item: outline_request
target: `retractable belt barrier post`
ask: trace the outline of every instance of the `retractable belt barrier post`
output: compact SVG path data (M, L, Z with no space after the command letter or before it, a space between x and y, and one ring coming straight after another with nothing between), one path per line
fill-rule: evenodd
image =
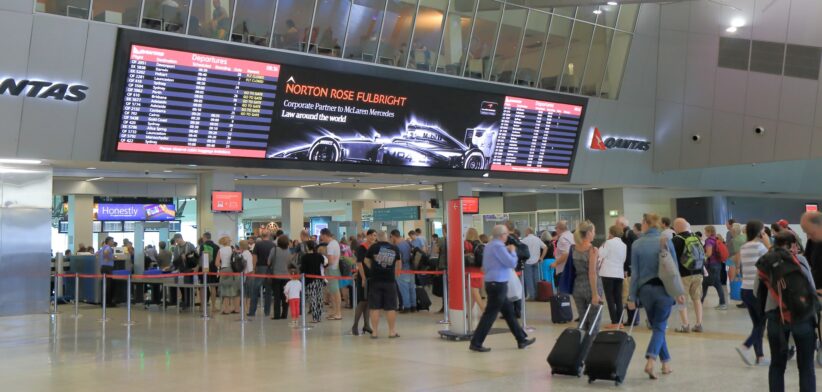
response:
M205 321L207 321L211 319L208 314L208 309L209 305L208 301L209 289L207 276L208 272L206 267L208 266L206 264L203 268L202 279L202 283L203 287L201 296L200 301L202 310L202 314L201 318ZM216 301L215 297L212 301ZM192 296L193 298L193 291Z
M471 334L473 325L473 302L471 284L471 273L467 273L466 278L465 287L467 292L465 296L467 304L466 309L467 324L466 330L466 334Z
M443 301L444 319L438 322L440 324L450 324L448 304L449 302L449 296L448 275L447 270L442 274L443 284Z
M305 273L300 274L300 280L302 289L300 293L301 299L300 305L301 307L301 325L299 329L304 330L309 330L312 328L306 325L306 299L305 293L306 289L305 280Z
M79 318L79 274L75 272L74 277L74 318Z
M57 294L58 290L58 286L60 282L60 274L56 273L53 276L53 282L54 286L53 295L53 306L50 312L48 313L51 315L55 315L59 314L58 309L58 299Z
M524 287L525 289L525 275L524 270L520 276L520 281L523 288L523 293L521 301L521 310L522 328L527 332L531 332L535 331L535 329L527 326L526 315L526 297Z
M357 279L352 276L352 296L351 301L352 309L356 310L358 304L357 289ZM355 269L354 274L356 274L359 272Z
M98 321L104 322L108 321L106 310L107 302L106 288L107 286L107 276L106 274L102 274L102 316L100 320Z
M240 305L241 317L240 322L245 324L246 320L245 297L245 271L242 271L240 275L241 279L240 280L241 285L240 286Z
M133 275L129 274L126 279L127 283L127 318L126 323L123 324L126 326L130 326L135 324L132 320L132 276Z

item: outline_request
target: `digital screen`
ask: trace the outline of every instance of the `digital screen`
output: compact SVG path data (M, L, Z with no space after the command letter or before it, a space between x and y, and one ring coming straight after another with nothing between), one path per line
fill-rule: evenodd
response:
M243 197L242 192L214 191L212 194L212 212L243 212Z
M463 214L479 214L479 197L459 197L462 202L462 210Z
M490 172L501 176L540 175L547 179L569 180L587 99L540 94L554 99L533 99L536 92L508 86L503 89L488 85L489 91L419 82L404 76L392 78L288 64L296 60L317 61L298 57L282 58L277 61L257 61L238 58L221 50L188 51L141 44L129 43L121 52L124 80L114 79L113 88L123 87L119 117L110 117L108 126L116 128L116 141L109 157L143 160L149 154L182 157L215 157L240 159L248 166L318 169L329 168L359 170L356 166L371 165L379 171L396 172L396 167L435 169L439 174L480 176ZM455 83L477 87L478 82L463 80ZM413 174L430 172L410 169Z
M805 211L808 212L815 212L819 210L818 204L806 204L805 207Z
M176 213L176 208L174 204L126 204L100 203L95 205L93 212L93 219L101 221L123 221L127 220L140 221L170 221L175 219Z

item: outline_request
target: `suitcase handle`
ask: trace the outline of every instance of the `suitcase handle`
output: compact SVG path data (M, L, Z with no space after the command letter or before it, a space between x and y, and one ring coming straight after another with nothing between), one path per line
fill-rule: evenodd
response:
M597 305L598 309L590 328L588 331L589 336L593 334L600 319L601 313L604 306L602 305ZM593 304L589 304L586 309L584 316L580 319L580 323L577 329L582 329L588 316Z
M631 323L628 333L628 335L632 335L633 328L636 323L639 312L638 306L635 310L633 319L632 319L630 325ZM620 320L623 320L628 310L628 308L626 305L623 309L622 314L621 312ZM625 325L621 325L621 326L616 329L618 330L623 329Z

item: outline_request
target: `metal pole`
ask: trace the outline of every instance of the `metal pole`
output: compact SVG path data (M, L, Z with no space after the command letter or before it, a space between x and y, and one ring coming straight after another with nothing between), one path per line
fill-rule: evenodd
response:
M523 298L521 299L522 303L521 310L522 328L527 332L531 332L535 331L535 329L527 326L526 317L526 296L524 288L525 288L525 269L520 277L521 284L523 288Z
M53 305L52 309L50 313L51 315L55 315L59 313L58 310L58 299L57 294L59 282L60 278L58 273L56 272L55 271L53 283L54 281L53 300Z
M463 332L464 336L469 334L469 327L468 323L470 319L468 316L468 304L469 300L466 295L466 289L469 289L470 285L466 285L466 279L468 275L466 273L463 277L462 283L464 286L462 292L461 291L462 296L463 308L464 310L462 316Z
M438 322L440 324L450 324L448 304L449 301L448 286L447 272L442 274L443 284L443 301L444 319Z
M133 325L132 316L132 276L130 272L127 278L127 322L123 325L129 326Z
M79 274L75 272L75 280L74 285L75 283L74 294L74 318L79 318Z
M356 279L352 277L352 293L351 300L352 308L356 313L357 304L358 306L357 287L357 279Z
M231 15L230 29L227 33L227 40L232 43L232 38L236 16L236 13L238 0L234 0L234 3ZM246 42L242 42L246 37L241 38L241 43L248 43Z
M188 7L187 18L185 24L186 28L185 29L185 35L188 35L190 30L190 25L192 10L192 2L188 2Z
M311 50L311 40L313 37L313 30L317 9L319 6L319 2L316 0L314 0L314 5L310 24L307 37L306 44L305 52L310 54ZM317 49L317 45L315 45L315 49Z
M94 0L89 0L89 11L88 20L93 20L93 12Z
M207 282L208 264L204 263L203 270L203 279L202 286L203 284L202 295L200 301L201 302L202 314L201 318L205 321L210 320L208 313L208 309L209 305L208 301L209 291L209 287ZM216 301L216 298L212 300Z
M104 322L108 321L106 311L107 298L106 291L107 282L106 281L106 274L102 274L102 318L98 321Z
M246 320L245 297L245 292L244 288L245 284L245 273L243 270L241 273L241 284L240 289L241 293L240 295L241 299L240 303L241 317L240 322L244 323L248 321Z
M303 290L301 290L301 325L299 329L304 330L309 330L312 328L306 325L306 298L305 291L306 293L305 277L304 273L300 275L300 279Z
M466 298L467 304L466 314L467 318L467 333L465 334L470 334L472 330L472 316L473 310L472 293L470 285L471 278L471 274L468 272L467 277L466 286L468 293Z
M144 13L145 5L145 0L142 0L141 3L138 21L137 27L142 29ZM161 30L163 27L164 26L161 26Z

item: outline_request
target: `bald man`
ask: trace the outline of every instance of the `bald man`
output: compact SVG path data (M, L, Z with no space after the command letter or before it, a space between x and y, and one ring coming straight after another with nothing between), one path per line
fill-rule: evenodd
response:
M683 286L694 307L696 322L692 328L689 322L687 304L678 305L681 322L681 326L674 330L680 333L703 332L703 309L701 300L703 275L701 270L690 270L683 267L682 263L678 263ZM677 256L677 260L682 260L686 252L686 239L693 236L691 232L690 225L684 218L676 218L673 222L672 226L675 233L672 240Z
M801 220L801 226L808 238L805 250L805 255L811 267L813 277L816 284L817 293L822 294L822 213L815 211L803 213Z

